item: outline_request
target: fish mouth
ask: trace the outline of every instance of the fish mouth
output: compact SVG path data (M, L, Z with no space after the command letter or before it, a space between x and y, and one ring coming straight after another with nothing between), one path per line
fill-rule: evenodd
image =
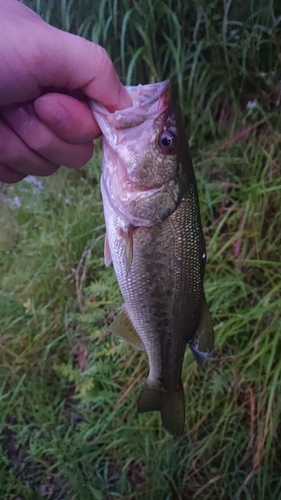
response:
M156 116L164 111L167 107L170 100L171 88L170 80L166 80L162 82L135 86L127 86L126 88L132 100L133 105L131 107L111 113L94 100L89 100L89 103L95 118L99 121L98 115L102 115L110 126L116 130L125 129L136 127L146 121L154 115Z
M132 99L133 105L132 107L138 107L145 108L151 106L154 102L158 101L161 97L169 93L169 98L170 96L171 85L170 80L166 80L162 82L143 85L139 84L138 86L130 86L126 87L129 94ZM132 108L126 108L126 110Z

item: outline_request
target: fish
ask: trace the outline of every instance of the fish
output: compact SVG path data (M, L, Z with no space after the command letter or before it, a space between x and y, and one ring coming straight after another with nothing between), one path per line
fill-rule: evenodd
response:
M91 100L89 104L103 135L103 151L101 189L106 227L104 256L107 267L112 261L124 304L110 327L110 331L136 348L147 352L149 366L148 377L141 390L137 403L138 412L160 411L163 427L172 435L177 436L184 434L185 418L184 390L182 380L182 367L186 348L188 344L196 362L200 364L211 355L214 347L214 331L210 312L206 301L203 284L206 261L206 248L201 222L197 186L183 120L179 107L172 102L170 80L158 83L126 87L132 101L131 107L111 113L96 101Z

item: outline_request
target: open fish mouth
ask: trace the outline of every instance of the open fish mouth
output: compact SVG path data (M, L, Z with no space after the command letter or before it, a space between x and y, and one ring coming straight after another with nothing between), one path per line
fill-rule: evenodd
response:
M137 106L144 107L149 106L160 99L165 93L171 89L171 85L170 80L166 80L166 81L158 83L154 83L145 85L131 86L126 87L126 88L132 99L133 103L133 107Z
M94 100L88 100L94 116L102 115L107 117L107 121L110 126L115 129L125 129L142 124L154 115L158 114L165 110L170 99L170 95L171 87L170 80L158 83L154 83L146 85L128 86L126 88L132 100L132 106L128 108L111 113Z

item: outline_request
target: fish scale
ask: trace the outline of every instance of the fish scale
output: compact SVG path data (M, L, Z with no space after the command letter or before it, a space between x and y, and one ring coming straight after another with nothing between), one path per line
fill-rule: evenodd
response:
M213 327L203 288L206 253L201 223L196 182L182 120L177 110L170 101L170 82L127 88L133 100L133 107L111 114L96 102L91 102L93 113L102 130L104 151L101 186L106 227L105 260L108 264L112 259L119 286L124 299L124 306L110 328L112 332L139 348L146 349L149 363L149 374L138 399L137 406L139 412L160 411L164 426L171 434L178 435L183 434L185 417L184 396L181 374L186 345L190 346L196 361L200 363L212 353L214 342Z

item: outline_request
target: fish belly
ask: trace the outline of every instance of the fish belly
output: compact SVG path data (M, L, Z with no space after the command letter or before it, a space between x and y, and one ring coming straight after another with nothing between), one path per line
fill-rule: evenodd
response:
M163 222L150 227L138 227L133 229L133 249L132 262L128 270L126 263L126 238L129 222L121 218L113 209L103 193L105 215L108 241L116 275L123 298L132 323L143 342L148 355L150 367L149 379L153 380L161 378L165 387L177 386L181 375L181 369L186 345L192 338L199 322L202 299L203 287L200 271L200 257L198 238L193 241L187 223L187 207L183 201L176 211Z

